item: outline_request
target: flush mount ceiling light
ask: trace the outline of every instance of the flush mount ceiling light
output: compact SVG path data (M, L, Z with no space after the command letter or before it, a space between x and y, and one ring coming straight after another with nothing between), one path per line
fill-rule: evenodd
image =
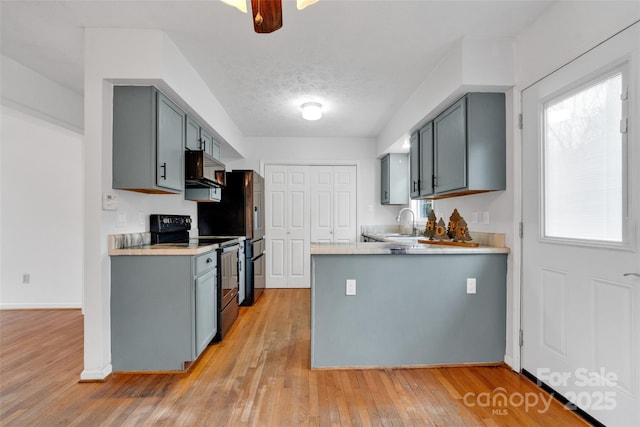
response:
M322 116L322 105L317 102L309 102L302 104L302 117L307 120L319 120Z
M282 9L281 0L251 0L252 13L254 24L254 31L257 33L270 33L279 29L282 27ZM244 13L247 13L247 0L220 0L223 2L236 8ZM297 0L297 9L301 10L308 6L317 2L319 0Z

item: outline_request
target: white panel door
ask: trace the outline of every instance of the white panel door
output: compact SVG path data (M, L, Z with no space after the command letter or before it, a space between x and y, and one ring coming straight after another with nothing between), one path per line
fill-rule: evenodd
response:
M266 232L267 274L266 287L287 287L288 283L287 273L288 269L288 245L287 202L289 197L287 189L287 170L286 166L268 165L265 169L265 184L267 189L265 210Z
M312 166L310 175L311 183L311 242L326 243L333 242L333 226L334 206L333 197L334 177L334 168L331 166Z
M288 257L287 284L289 288L310 287L310 193L309 166L288 166L287 172L288 182L288 212Z
M523 232L522 323L523 334L522 367L601 422L610 425L640 426L640 226L640 172L639 111L637 105L640 27L636 25L523 91Z
M268 254L266 288L310 287L310 236L309 232L310 216L309 174L307 166L295 166L267 165L265 169L266 201L266 238Z
M357 242L357 206L356 166L344 166L333 166L334 174L333 198L334 202L333 223L333 236L334 242L341 243Z

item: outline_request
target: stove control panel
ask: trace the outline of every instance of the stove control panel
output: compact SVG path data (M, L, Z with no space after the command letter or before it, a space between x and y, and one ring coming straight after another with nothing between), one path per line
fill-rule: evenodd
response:
M186 231L190 230L192 221L190 216L186 215L174 215L154 214L150 216L150 232L155 233L160 233L180 231Z

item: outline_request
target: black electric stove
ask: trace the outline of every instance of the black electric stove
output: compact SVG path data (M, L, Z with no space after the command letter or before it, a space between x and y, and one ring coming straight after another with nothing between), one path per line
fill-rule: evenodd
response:
M158 245L180 247L207 246L217 244L220 246L225 246L239 242L238 237L214 236L205 236L200 238L190 239L189 234L192 222L191 217L187 215L176 215L154 214L150 216L151 245Z

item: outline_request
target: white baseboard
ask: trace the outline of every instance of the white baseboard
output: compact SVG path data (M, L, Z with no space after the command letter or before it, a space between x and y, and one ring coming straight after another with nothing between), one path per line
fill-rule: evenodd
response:
M504 362L513 370L515 371L514 366L514 362L512 357L508 355L505 354L504 358Z
M82 303L0 303L0 310L6 310L29 309L82 309Z
M86 382L103 381L112 373L112 367L111 363L110 363L101 370L83 370L80 376L80 381Z

